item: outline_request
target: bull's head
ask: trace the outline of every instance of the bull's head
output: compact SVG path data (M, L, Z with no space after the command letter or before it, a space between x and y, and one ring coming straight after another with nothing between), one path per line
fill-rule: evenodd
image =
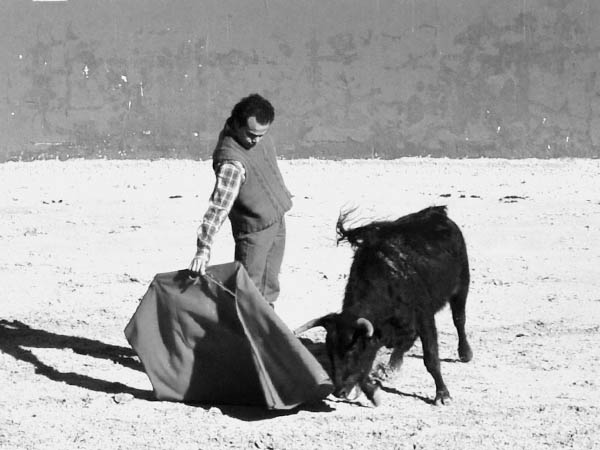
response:
M294 331L297 336L311 328L322 326L327 330L326 346L331 365L331 374L335 387L334 395L345 399L354 388L358 385L372 402L376 403L374 397L376 389L369 380L369 375L377 352L380 347L378 335L370 321L365 318L358 318L345 313L337 314L333 313L310 321Z

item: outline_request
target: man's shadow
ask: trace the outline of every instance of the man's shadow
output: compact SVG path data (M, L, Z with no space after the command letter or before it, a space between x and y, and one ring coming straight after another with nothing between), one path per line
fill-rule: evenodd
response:
M72 372L62 372L40 361L29 348L41 348L70 349L76 353L97 358L110 360L125 367L136 370L143 371L143 367L137 358L133 350L129 348L111 345L87 338L57 334L42 330L33 328L19 321L8 321L0 318L0 350L16 359L32 364L35 368L35 372L47 377L51 380L95 391L113 394L129 394L137 398L147 400L154 400L153 391L137 389L118 382L111 382Z

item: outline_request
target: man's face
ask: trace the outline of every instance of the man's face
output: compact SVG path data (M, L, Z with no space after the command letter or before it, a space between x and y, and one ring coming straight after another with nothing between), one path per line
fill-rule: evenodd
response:
M235 137L238 143L247 149L249 149L256 145L266 134L269 130L270 124L264 125L257 122L255 117L253 116L247 119L246 125L238 126L234 131Z

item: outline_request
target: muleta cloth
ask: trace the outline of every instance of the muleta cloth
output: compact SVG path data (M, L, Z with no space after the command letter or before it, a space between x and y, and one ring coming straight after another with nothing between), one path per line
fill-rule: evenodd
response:
M208 267L206 277L191 278L188 270L159 274L154 278L125 329L126 338L139 357L150 380L157 399L190 403L261 406L270 409L290 409L304 403L321 400L333 391L332 383L327 373L315 358L282 321L258 291L241 264L236 262Z

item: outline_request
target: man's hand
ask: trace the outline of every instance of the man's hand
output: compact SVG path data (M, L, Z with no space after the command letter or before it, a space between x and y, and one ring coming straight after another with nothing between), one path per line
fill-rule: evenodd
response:
M206 267L208 263L208 256L201 254L197 254L191 262L189 266L189 270L194 273L198 273L201 275L205 275L206 271Z

